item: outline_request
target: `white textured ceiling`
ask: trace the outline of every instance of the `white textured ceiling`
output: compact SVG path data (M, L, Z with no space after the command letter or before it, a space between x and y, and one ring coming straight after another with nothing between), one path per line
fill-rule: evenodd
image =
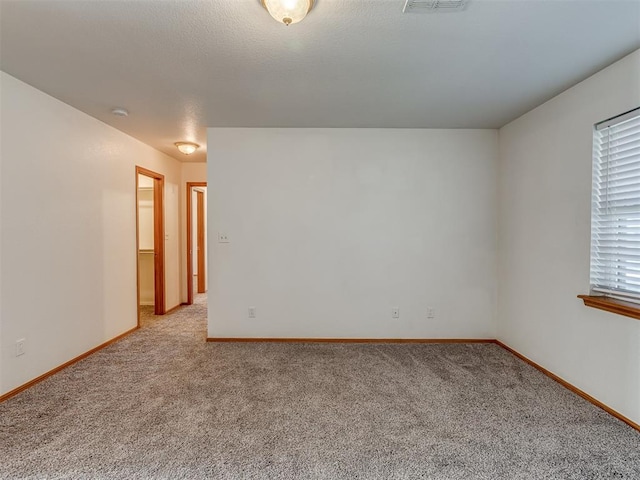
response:
M286 28L272 20L257 0L181 0L126 1L82 0L0 1L0 69L180 160L205 161L205 151L186 157L178 153L172 143L186 139L205 145L207 127L381 127L492 128L501 126L640 46L640 0L470 0L466 12L442 14L402 14L403 0L317 0L315 8L303 22ZM129 118L116 118L109 113L113 106L123 106L131 111Z

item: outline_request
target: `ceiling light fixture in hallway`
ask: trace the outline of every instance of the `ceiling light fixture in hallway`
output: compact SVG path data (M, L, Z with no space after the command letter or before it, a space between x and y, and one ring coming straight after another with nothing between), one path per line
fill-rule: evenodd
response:
M261 0L262 5L266 8L270 15L277 21L287 25L297 23L303 20L314 5L314 0Z
M199 147L199 145L195 143L189 142L176 142L175 145L181 153L186 154L184 155L189 155L195 152Z

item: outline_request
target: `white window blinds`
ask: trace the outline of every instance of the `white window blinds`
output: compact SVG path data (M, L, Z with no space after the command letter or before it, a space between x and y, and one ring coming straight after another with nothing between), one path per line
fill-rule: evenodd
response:
M593 161L591 256L590 279L592 292L597 292L630 301L640 303L640 108L596 125L594 132Z

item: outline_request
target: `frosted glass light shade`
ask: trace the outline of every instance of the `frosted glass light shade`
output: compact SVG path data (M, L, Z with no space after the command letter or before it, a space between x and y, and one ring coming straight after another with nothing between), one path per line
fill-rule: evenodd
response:
M197 144L189 142L177 142L175 144L179 151L185 155L189 155L195 152L199 147Z
M262 0L263 4L273 18L277 21L285 24L286 25L297 23L304 19L313 6L313 0Z

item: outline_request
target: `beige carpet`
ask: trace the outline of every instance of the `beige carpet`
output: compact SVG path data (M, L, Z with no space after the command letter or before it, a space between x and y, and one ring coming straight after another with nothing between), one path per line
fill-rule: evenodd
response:
M640 434L557 384L495 345L225 344L206 343L206 307L201 296L196 304L162 318L144 315L144 328L0 405L0 479L140 479L506 479L640 479Z

